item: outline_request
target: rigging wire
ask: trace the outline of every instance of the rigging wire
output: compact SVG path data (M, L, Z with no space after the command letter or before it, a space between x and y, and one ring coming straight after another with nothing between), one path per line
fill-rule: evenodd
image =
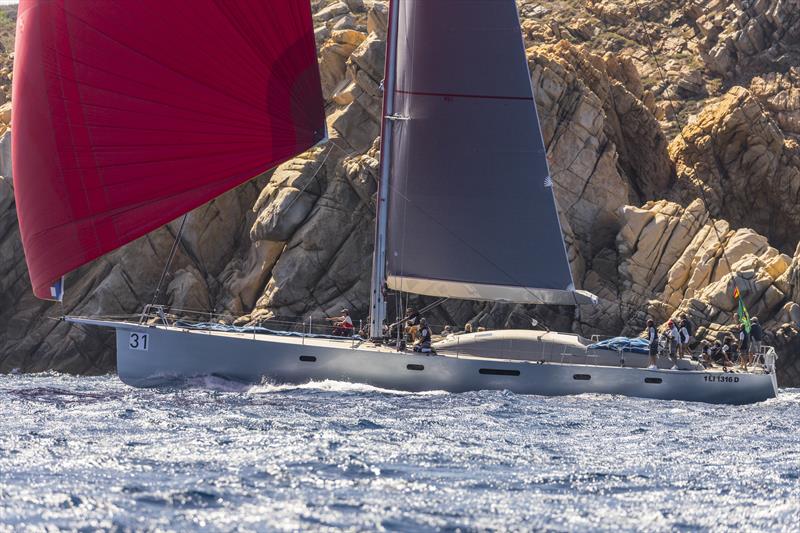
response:
M144 319L145 315L150 309L156 305L161 292L162 287L170 268L180 242L187 218L189 213L184 214L179 228L159 280L152 300L149 306L146 306L142 314L142 319ZM329 140L330 147L322 161L306 184L302 187L286 208L289 209L305 191L316 178L319 172L325 165L334 147L337 148L346 155L352 153L347 151L336 143Z
M728 269L732 276L734 288L739 289L738 278L738 273L734 272L732 264L728 258L722 238L716 226L717 221L711 215L709 203L702 186L697 188L701 198L709 215L711 228L713 229L722 252L722 257L727 264ZM664 87L668 87L668 81L659 61L643 15L638 0L633 0L633 2L637 15L642 26L646 42L646 46L655 63L657 72ZM673 100L669 97L668 102L679 128L678 135L687 146L688 143L683 135L684 125L674 105Z
M420 315L436 307L450 299L445 297L437 300L432 303L427 305L421 309L416 313L420 314ZM402 318L391 324L389 324L389 327L397 326L407 321L404 315Z
M343 152L345 156L350 155L352 151L348 152L333 141L329 139L330 147L322 161L306 184L300 189L298 193L291 201L284 210L288 211L303 194L310 185L315 181L318 174L325 165L334 147Z
M142 319L144 319L145 312L155 306L160 295L161 289L168 273L180 242L188 215L188 213L183 215L180 226L170 251L165 265L155 291L150 305L146 307L142 314Z

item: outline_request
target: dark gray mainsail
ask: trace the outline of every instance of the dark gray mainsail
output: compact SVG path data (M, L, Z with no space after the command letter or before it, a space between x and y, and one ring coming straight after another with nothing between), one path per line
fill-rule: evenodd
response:
M386 249L387 281L389 288L420 294L482 300L558 304L590 303L591 294L575 291L559 222L536 110L515 0L404 0L392 2L393 31L396 49L387 71L387 99L391 99L391 135L383 164L388 165L388 212Z

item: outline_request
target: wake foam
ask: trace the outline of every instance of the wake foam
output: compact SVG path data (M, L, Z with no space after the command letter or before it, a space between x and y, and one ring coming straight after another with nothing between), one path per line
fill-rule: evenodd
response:
M440 390L436 391L413 392L390 389L386 389L365 384L331 380L325 380L321 381L313 381L302 384L276 384L265 381L258 385L251 386L247 392L249 394L267 394L298 390L309 390L321 392L350 393L376 393L402 396L413 395L444 395L449 393Z

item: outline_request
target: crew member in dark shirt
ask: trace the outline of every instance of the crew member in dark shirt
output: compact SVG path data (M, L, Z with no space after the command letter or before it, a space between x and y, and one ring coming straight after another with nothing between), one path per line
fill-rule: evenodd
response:
M647 322L646 334L649 345L649 369L657 369L658 343L659 338L657 330L652 319L648 319Z
M431 351L431 331L425 318L422 318L416 330L416 338L414 344L413 351L417 352L430 353Z
M739 362L740 368L746 371L750 356L750 337L744 326L742 324L739 328L738 340L739 338Z
M763 330L756 316L751 319L750 342L750 352L751 356L750 361L752 363L757 363L759 359L761 351L763 339Z

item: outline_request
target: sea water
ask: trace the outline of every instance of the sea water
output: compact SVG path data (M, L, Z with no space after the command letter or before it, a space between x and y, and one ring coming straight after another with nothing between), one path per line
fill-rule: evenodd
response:
M783 390L780 398L742 408L597 395L551 398L497 392L405 394L333 381L297 386L247 386L216 379L197 380L181 387L141 390L123 385L115 376L85 377L46 375L0 375L0 530L78 529L247 531L308 529L461 530L734 530L797 531L800 526L800 390Z

